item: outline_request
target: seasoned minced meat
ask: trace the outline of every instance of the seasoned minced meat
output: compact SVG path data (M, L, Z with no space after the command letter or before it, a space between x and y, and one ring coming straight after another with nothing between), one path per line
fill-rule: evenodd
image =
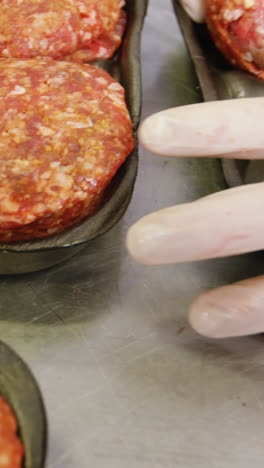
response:
M126 23L126 16L124 11L116 24L114 29L101 34L96 38L90 41L89 47L80 48L68 56L67 55L67 59L80 63L93 61L95 59L100 60L104 60L112 56L121 44L122 37L125 29Z
M5 242L34 239L59 232L79 221L96 209L106 187L120 166L134 147L134 142L131 122L125 103L123 88L103 70L91 65L82 65L49 59L33 60L0 60L0 241Z
M263 0L207 0L207 6L206 21L210 32L217 46L226 57L232 64L248 71L255 75L259 78L264 79L264 4Z
M0 468L22 468L22 464L24 451L22 444L17 434L17 422L14 414L10 407L0 395Z
M86 51L86 56L91 60L102 58L109 58L115 51L119 47L124 28L120 28L120 21L124 22L123 0L29 0L25 1L17 0L1 0L0 5L0 57L26 58L47 57L62 59L81 49ZM100 50L97 45L98 41L103 43ZM118 35L118 40L113 41L113 37Z

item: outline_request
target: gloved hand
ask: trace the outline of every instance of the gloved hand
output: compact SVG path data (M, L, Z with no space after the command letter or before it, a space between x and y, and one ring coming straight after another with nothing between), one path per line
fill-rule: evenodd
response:
M193 21L200 23L203 23L205 19L205 1L207 0L180 0L180 2L182 6Z
M227 190L206 197L191 203L168 208L144 217L131 227L128 233L127 243L130 254L140 263L151 265L187 262L233 255L264 249L264 218L263 214L264 198L264 182ZM180 157L227 157L243 159L264 159L264 133L263 129L264 109L264 98L252 98L213 102L190 105L164 111L147 118L140 128L139 135L142 144L150 151L160 155ZM201 334L216 338L254 334L264 331L264 275L238 283L218 288L202 295L195 300L190 311L190 323Z

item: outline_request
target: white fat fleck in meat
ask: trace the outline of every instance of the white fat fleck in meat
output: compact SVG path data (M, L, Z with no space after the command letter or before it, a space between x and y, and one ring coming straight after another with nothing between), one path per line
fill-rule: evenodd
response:
M81 72L83 76L88 78L88 80L91 76L91 73L88 71L84 69L83 68ZM74 95L77 99L78 95L78 92L74 92L76 93L73 93L73 97Z
M61 172L62 171L65 173L67 173L71 175L74 169L72 165L65 165L67 166L62 166L61 168Z
M46 171L40 175L40 178L46 180L50 179L52 173L50 172L52 171Z
M44 100L49 100L53 99L49 96L42 95L40 98L40 99L46 101Z
M113 93L105 92L106 96L110 99L116 104L121 107L123 107L123 100L121 96L115 93Z
M244 10L239 8L237 9L232 10L226 9L224 10L222 16L224 21L227 22L231 22L236 21L243 15L244 11Z
M76 199L77 198L80 200L85 200L86 196L87 198L86 192L82 191L78 190L80 191L75 192Z
M32 22L32 26L36 29L40 31L45 31L47 34L53 32L48 28L48 24L52 24L57 18L57 14L53 12L44 12L42 13L38 13L34 15L34 13L31 17L35 19Z
M14 89L9 93L10 96L15 95L22 95L26 93L26 89L24 87L17 85L16 85Z
M106 79L102 77L98 77L97 79L96 77L96 81L101 84L104 85L106 85L108 83Z
M244 5L246 9L249 9L255 6L255 0L244 0Z
M8 133L11 135L13 141L16 141L14 142L19 143L23 141L27 140L27 136L26 136L24 131L22 129L18 128L11 128Z
M91 40L92 36L92 33L90 32L85 32L83 35L83 39L84 41L88 41Z
M83 167L84 169L90 171L88 170L93 170L95 166L95 165L88 161L86 161L83 163Z
M58 86L64 83L67 78L68 77L64 75L66 74L60 73L62 74L58 74L58 75L48 79L47 82L48 85L57 86Z
M52 129L43 125L37 125L38 129L40 134L45 137L46 136L53 136L55 133L56 132Z
M88 118L87 117L85 122L71 121L64 122L72 128L80 129L83 128L88 128L93 126L93 123L91 119Z
M108 86L108 88L109 90L122 92L123 94L123 89L121 85L118 83L114 83L116 82L112 83Z
M14 114L14 110L13 109L9 109L2 115L2 119L9 119L13 118ZM20 117L20 114L17 115ZM23 113L22 115L24 115Z
M35 205L32 208L33 213L36 214L40 214L45 213L46 209L46 207L43 203L39 203Z
M34 222L36 219L36 215L28 213L27 213L24 220L24 223L22 221L23 217L21 220L21 223L19 219L16 219L16 222L19 222L19 224L27 224Z
M57 185L64 188L64 190L69 190L72 188L73 184L73 179L70 175L66 174L63 172L59 172L55 174L52 180L53 185Z
M107 54L107 50L106 48L101 46L99 49L98 53L98 57L103 57Z
M8 197L4 198L6 199L1 200L0 205L0 209L2 212L9 213L16 213L19 209L19 204L13 201Z
M29 37L28 39L28 43L27 44L30 50L31 48L31 51L34 47L35 43L34 39Z
M52 168L56 168L60 166L61 164L61 162L59 161L54 161L50 163L50 167Z
M257 29L255 30L258 35L264 35L264 25L259 25L255 28Z
M39 41L40 46L43 50L47 50L49 45L48 42L48 40L47 39L43 39Z
M22 167L26 167L30 166L30 161L26 159L15 159L14 162L16 165L20 165Z

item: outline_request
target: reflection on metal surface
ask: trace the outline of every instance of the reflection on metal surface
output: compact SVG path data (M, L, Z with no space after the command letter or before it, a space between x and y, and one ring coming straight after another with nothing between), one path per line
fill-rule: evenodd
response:
M196 336L187 325L186 315L191 299L206 289L262 271L262 261L256 255L194 264L150 268L138 265L127 256L125 238L128 227L137 219L145 214L169 205L187 202L222 188L224 183L217 161L177 159L154 156L141 149L139 174L132 202L122 222L106 235L64 264L46 271L25 276L0 279L0 304L1 334L28 362L41 385L48 411L50 439L47 468L170 468L178 466L184 468L248 468L252 463L262 467L263 451L263 377L264 347L262 337L214 342ZM151 0L143 39L143 56L144 116L168 107L192 103L201 99L192 67L169 0Z

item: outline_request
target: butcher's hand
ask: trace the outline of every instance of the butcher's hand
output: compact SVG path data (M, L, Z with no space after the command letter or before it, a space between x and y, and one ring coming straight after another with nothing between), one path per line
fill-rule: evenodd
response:
M147 215L130 228L127 240L129 252L138 262L148 265L156 265L187 262L234 255L264 249L264 182L222 191L193 202L169 208ZM223 157L257 159L264 158L264 133L263 129L264 111L264 98L252 98L196 104L163 111L146 119L139 131L141 143L151 152L166 156L185 157ZM217 338L254 334L264 331L264 276L260 276L216 289L205 293L195 300L190 309L190 323L200 334Z
M180 2L183 7L192 20L198 23L203 23L205 19L206 1L207 0L180 0Z

